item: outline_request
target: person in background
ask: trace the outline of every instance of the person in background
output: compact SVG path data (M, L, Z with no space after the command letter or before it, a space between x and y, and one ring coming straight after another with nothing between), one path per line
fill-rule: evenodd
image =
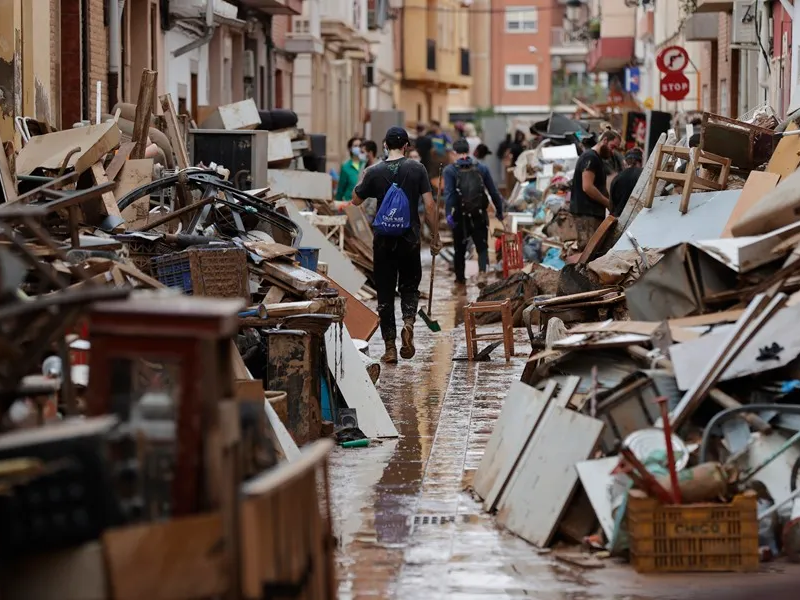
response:
M621 135L613 130L607 130L602 133L594 146L584 151L579 158L575 169L570 200L570 210L574 219L577 235L578 251L583 250L590 239L605 218L606 210L613 210L607 187L607 176L603 160L609 159L621 144Z
M480 143L476 148L473 153L473 155L479 163L486 165L487 157L493 154L486 144Z
M362 182L354 189L353 204L358 206L368 197L378 198L378 209L392 186L397 184L409 203L410 226L398 236L379 235L376 231L373 242L374 272L381 332L385 345L385 352L381 359L384 363L391 364L397 363L395 308L395 291L400 291L402 320L400 357L410 360L415 354L413 336L420 294L419 285L422 278L420 220L417 208L420 202L424 202L428 222L431 226L438 217L427 172L421 164L407 159L405 154L410 142L407 131L399 127L392 127L387 132L384 143L388 153L388 158L368 170ZM436 257L441 247L438 237L430 242L431 255Z
M411 160L418 162L422 162L420 152L418 151L416 147L412 147L409 151L408 154L408 158Z
M473 123L465 123L463 131L464 137L469 144L470 151L470 155L474 156L477 148L482 142L481 138L478 136L476 128Z
M514 139L510 146L512 158L511 164L512 168L515 165L518 158L525 150L526 137L523 131L517 130L514 135Z
M347 143L349 158L345 160L340 169L339 180L336 193L335 200L342 202L351 202L353 191L359 181L360 175L365 163L365 157L361 147L362 143L361 138L353 137Z
M470 155L469 144L465 138L453 144L457 159L455 163L446 167L443 174L444 180L445 212L448 224L453 231L454 247L454 267L456 279L455 293L464 293L466 284L465 273L465 255L468 238L472 239L478 254L479 272L479 285L484 283L488 264L488 232L489 224L487 190L494 204L498 220L503 221L504 202L495 185L488 168Z
M643 153L637 148L633 148L625 154L623 162L624 168L613 180L610 187L610 196L612 207L611 214L616 217L620 217L628 201L628 200L640 177L642 172Z
M366 159L366 163L359 176L358 183L362 182L368 169L377 164L383 159L378 156L378 145L372 140L367 140L363 142L362 147ZM377 198L369 198L364 201L363 209L370 223L374 220L377 209Z
M448 151L452 150L452 140L443 130L440 123L437 121L432 121L429 135L431 140L433 153L441 159L444 159Z
M420 157L420 161L426 169L430 170L430 165L432 146L432 142L428 133L426 125L423 123L418 123L416 127L416 132L417 136L414 145Z

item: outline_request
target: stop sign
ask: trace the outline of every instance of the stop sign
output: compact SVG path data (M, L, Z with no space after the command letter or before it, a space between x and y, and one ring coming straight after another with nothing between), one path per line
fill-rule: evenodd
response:
M661 95L668 101L679 101L685 99L689 92L690 83L687 77L681 72L669 72L662 77L660 84Z

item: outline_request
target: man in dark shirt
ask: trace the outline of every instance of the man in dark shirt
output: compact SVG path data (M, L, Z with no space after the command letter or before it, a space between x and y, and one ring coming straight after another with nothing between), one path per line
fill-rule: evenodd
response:
M641 150L637 148L633 148L625 154L624 161L624 169L614 179L610 187L610 196L613 208L611 214L616 217L619 217L624 209L632 192L641 176L643 156Z
M443 172L444 182L445 212L448 223L453 231L454 249L454 268L456 279L456 287L453 292L461 293L465 292L465 257L468 238L472 239L478 254L479 272L478 285L484 284L488 263L488 235L489 219L486 210L488 206L487 191L495 206L496 215L499 220L503 220L503 199L495 185L488 168L469 155L469 145L465 138L453 143L453 148L457 156L456 162L446 167ZM459 174L464 173L473 168L481 183L476 188L482 194L482 209L465 215L462 205L462 192L459 188Z
M417 136L415 143L415 147L420 155L420 161L427 170L430 171L432 144L431 136L427 133L427 129L424 123L419 123L416 128Z
M606 185L607 177L603 161L610 158L621 143L621 136L613 130L607 130L601 134L597 143L591 148L583 152L578 160L574 174L570 200L570 211L573 215L577 234L578 250L583 250L605 217L606 209L613 210Z
M374 271L381 331L385 344L385 352L381 360L389 365L397 362L395 310L395 289L399 291L401 298L401 310L404 324L402 330L400 356L405 359L414 357L413 331L419 300L419 287L422 271L420 253L420 219L418 207L420 201L424 201L428 223L430 227L438 217L427 172L421 163L407 159L404 154L409 145L408 133L400 127L393 127L388 130L384 143L388 153L388 158L368 169L363 180L355 189L353 195L353 204L357 206L363 203L365 198L377 198L377 212L388 191L395 182L404 192L409 201L411 226L400 236L388 236L375 234L373 244ZM441 247L439 239L431 241L431 254L435 256Z

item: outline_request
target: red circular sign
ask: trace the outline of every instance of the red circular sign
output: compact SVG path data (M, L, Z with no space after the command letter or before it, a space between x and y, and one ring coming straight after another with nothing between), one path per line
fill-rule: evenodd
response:
M689 64L689 56L686 50L680 46L669 46L660 51L656 60L656 64L659 70L664 73L679 73L685 70Z
M660 88L661 94L667 101L679 101L684 99L688 95L690 87L689 79L682 73L672 72L663 76L660 82Z
M608 95L608 100L610 104L619 105L623 103L624 99L623 95L619 92L611 91Z

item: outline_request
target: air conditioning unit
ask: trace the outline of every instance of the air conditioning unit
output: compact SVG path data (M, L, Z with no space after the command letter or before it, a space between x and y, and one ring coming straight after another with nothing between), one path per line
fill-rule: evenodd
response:
M376 84L376 68L374 63L365 63L364 68L363 77L364 87L374 87Z
M756 45L758 42L758 29L756 25L757 3L753 0L734 0L733 6L731 40L731 44L736 45Z
M250 50L245 50L243 57L243 77L253 79L255 78L256 68L255 59L255 55L254 51Z

